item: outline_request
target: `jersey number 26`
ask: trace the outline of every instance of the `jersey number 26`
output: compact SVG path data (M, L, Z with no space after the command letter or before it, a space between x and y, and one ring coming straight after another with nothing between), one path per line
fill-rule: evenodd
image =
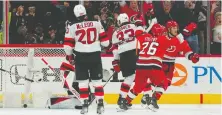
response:
M155 55L156 52L157 51L157 48L159 46L159 43L156 42L145 42L142 44L142 50L140 51L140 54L148 54L148 55ZM147 52L144 52L147 51ZM146 50L146 49L148 49Z

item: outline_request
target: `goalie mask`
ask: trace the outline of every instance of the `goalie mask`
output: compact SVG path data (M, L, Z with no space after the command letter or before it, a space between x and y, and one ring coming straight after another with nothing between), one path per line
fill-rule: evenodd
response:
M117 21L119 22L117 22L120 27L123 23L125 23L129 22L129 18L127 14L125 13L120 14L117 18Z

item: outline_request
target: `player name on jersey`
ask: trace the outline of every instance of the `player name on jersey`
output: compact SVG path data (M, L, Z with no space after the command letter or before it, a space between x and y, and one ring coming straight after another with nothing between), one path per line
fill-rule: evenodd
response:
M85 28L88 27L93 27L94 23L93 25L93 22L83 22L85 23L80 23L76 24L76 28L79 29Z

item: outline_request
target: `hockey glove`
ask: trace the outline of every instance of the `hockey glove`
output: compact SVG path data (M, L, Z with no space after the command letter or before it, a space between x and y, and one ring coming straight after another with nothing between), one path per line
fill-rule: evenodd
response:
M67 62L68 60L70 64L74 65L75 63L74 58L75 60L75 55L73 54L69 55L67 55L66 58Z
M119 73L120 71L119 60L115 60L113 61L112 62L113 68L115 72Z
M191 35L193 31L197 29L197 24L192 22L190 24L183 29L183 34L187 36L190 36Z
M199 60L199 55L195 53L191 53L193 54L190 54L189 58L193 63L197 63Z

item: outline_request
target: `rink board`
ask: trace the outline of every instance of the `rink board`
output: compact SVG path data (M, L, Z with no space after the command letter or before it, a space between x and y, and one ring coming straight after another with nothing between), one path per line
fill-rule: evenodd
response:
M159 103L168 104L197 104L201 103L206 104L217 104L221 103L221 99L222 95L221 94L222 90L221 89L221 57L201 57L200 61L196 64L194 64L188 60L181 57L182 58L177 58L176 63L176 68L174 72L174 76L173 80L172 85L162 97ZM62 84L61 80L58 75L56 75L42 62L40 57L35 57L35 68L41 70L42 74L43 82L41 83L33 83L31 89L32 92L40 92L44 93L46 92L50 92L54 94L65 94L63 87L62 89ZM15 76L7 73L0 72L0 80L1 84L0 89L0 93L3 94L3 92L15 92L22 93L24 90L24 79L19 79ZM0 57L0 64L1 68L8 70L14 73L18 73L21 77L25 75L26 61L26 57ZM120 86L121 82L124 79L119 72L118 76L114 76L110 83L105 87L105 100L111 104L115 104L117 100ZM56 69L56 73L59 74L59 68L62 62L65 61L64 57L43 57L52 67ZM112 57L103 57L102 60L103 65L103 69L109 70L112 74L112 65L111 63L113 59ZM74 73L70 73L68 80L70 84L73 79ZM140 103L140 95L139 97L132 102L134 103ZM3 99L4 95L0 95L0 101L4 100Z

